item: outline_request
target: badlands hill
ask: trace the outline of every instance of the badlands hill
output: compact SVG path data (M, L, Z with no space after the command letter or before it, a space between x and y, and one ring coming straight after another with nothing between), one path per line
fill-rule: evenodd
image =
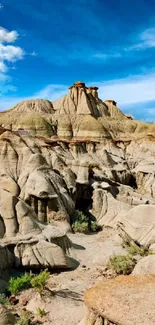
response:
M107 100L104 102L100 99L98 97L97 87L86 87L84 83L80 82L76 82L72 87L69 87L69 91L67 95L59 100L52 102L40 99L23 101L24 102L19 103L9 110L0 113L0 124L1 126L12 130L25 129L32 135L57 136L61 138L76 139L84 138L95 139L100 139L109 138L116 139L120 137L123 138L137 138L146 135L155 135L155 126L135 121L129 116L124 115L117 106L117 103L113 100Z
M107 100L103 102L98 96L97 87L87 87L81 82L76 82L70 89L66 96L55 102L39 99L26 101L19 103L9 110L0 113L0 268L1 284L0 289L6 285L5 271L12 267L18 269L23 267L29 270L49 268L50 270L67 269L77 271L71 271L71 277L76 281L79 276L79 268L83 265L89 268L89 272L80 279L80 291L84 284L87 289L89 274L93 277L98 268L107 265L108 259L116 251L122 252L119 241L115 240L118 234L139 245L154 250L155 237L155 126L136 121L122 113L114 100ZM89 226L87 230L92 231L95 222L102 231L94 236L72 234L73 222L77 222L76 218L78 213L83 213ZM64 324L64 315L58 313L54 325L67 324L70 319L71 325L77 325L79 314L71 318L72 305ZM143 268L143 263L141 259L136 266L135 272L149 273L150 265L153 271L155 263L154 256L150 254L147 270ZM98 306L94 308L101 320L105 317ZM89 303L89 291L85 302L91 310L93 302ZM62 282L69 279L66 274L57 278ZM112 324L126 325L124 321L117 322L117 318ZM93 323L88 319L89 324L99 324L95 318ZM105 234L106 229L110 229L110 235ZM108 236L107 242L102 239Z

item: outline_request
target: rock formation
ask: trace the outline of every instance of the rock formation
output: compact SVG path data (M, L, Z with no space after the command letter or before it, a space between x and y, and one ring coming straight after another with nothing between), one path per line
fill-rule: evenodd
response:
M104 281L98 284L94 287L88 290L85 295L85 302L88 309L88 312L85 319L81 324L86 325L131 325L129 324L138 325L145 324L152 325L154 324L155 314L154 295L155 281L154 276L120 276L115 279Z
M121 112L114 100L107 100L103 102L98 96L97 87L88 87L82 82L77 82L69 89L69 93L58 101L52 102L40 99L28 100L18 104L11 109L0 113L0 241L2 248L8 250L10 246L14 248L14 262L16 266L39 267L71 267L73 262L68 253L75 247L68 238L66 234L70 229L70 220L76 209L82 210L92 218L96 219L99 225L115 227L120 226L121 230L141 245L150 245L154 243L155 178L155 125L150 125L130 119ZM145 221L145 227L141 226Z

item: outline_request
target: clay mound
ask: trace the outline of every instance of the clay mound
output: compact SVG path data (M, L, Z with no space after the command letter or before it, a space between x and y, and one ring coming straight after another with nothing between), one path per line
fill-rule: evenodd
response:
M51 102L47 100L41 99L34 99L30 100L26 100L19 103L10 109L8 112L12 111L21 113L34 112L50 114L54 113L53 107Z
M5 127L9 129L14 130L23 129L27 131L32 135L36 135L51 136L55 133L52 127L52 115L54 111L51 103L47 100L35 99L37 100L28 100L21 102L9 110L4 112L0 112L0 124Z
M154 325L155 315L155 280L154 276L120 276L114 279L102 282L87 291L85 295L85 302L90 312L93 312L101 317L101 319L105 319L106 324L110 324L127 325L140 325L145 324L150 325Z

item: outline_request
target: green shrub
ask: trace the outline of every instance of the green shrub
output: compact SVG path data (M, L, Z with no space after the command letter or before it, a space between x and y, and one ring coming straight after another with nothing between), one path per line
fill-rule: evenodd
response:
M50 276L50 273L46 270L43 271L38 275L32 278L31 279L31 283L32 287L36 288L40 291L42 291L44 289L47 282Z
M42 318L42 317L46 316L47 312L45 310L38 307L37 310L37 315Z
M98 225L96 221L92 221L90 225L90 228L92 232L97 232L101 230L103 228L99 225Z
M118 256L114 256L110 257L109 264L108 262L108 267L112 269L117 275L123 274L124 275L129 275L133 270L136 264L136 261L132 256L128 255L116 255Z
M143 246L139 246L135 243L130 241L127 241L123 240L122 247L126 249L129 255L134 256L138 255L142 256L146 256L151 255L154 253L147 247Z
M16 295L21 291L25 289L27 289L31 287L31 283L32 275L28 273L26 273L20 277L14 278L15 277L11 277L9 281L8 290L10 291L11 295Z
M92 232L96 232L100 230L101 230L101 228L97 223L96 221L90 221L88 216L85 215L82 211L76 210L74 214L71 218L72 228L75 233L77 232L81 233L85 233L86 234L92 231Z
M76 210L72 217L71 216L71 220L73 223L77 221L78 222L80 223L87 222L89 221L88 215L87 217L82 211Z
M17 325L30 325L31 323L31 319L27 313L23 313L23 315L21 315L19 319L17 321Z
M85 233L85 234L89 232L89 226L88 222L84 222L80 223L79 221L75 221L72 225L72 228L75 233L77 232L81 233Z
M1 293L3 294L0 294L0 304L6 305L10 304L10 303L8 299L5 295L6 294Z
M153 254L148 248L144 247L145 246L140 247L135 244L131 244L130 246L126 247L127 250L129 255L136 256L134 255L147 256Z
M85 215L84 214L82 211L76 210L72 217L71 218L72 228L75 233L77 232L84 233L88 233L89 231L89 218Z

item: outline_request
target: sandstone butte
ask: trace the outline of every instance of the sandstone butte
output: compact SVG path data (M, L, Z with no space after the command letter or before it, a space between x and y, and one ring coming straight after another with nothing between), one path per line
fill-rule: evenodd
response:
M0 112L0 281L0 292L6 285L4 273L11 268L19 269L24 266L27 270L48 268L52 270L79 270L80 265L85 262L93 274L95 268L104 266L110 256L122 249L120 243L114 241L117 234L140 246L155 250L155 124L148 124L134 120L132 116L123 114L114 99L101 100L98 95L98 88L94 86L88 87L82 82L76 82L69 89L68 94L55 102L41 99L32 99L19 103L9 110ZM150 272L155 274L155 262L154 255L149 255L146 260L141 259L137 264L132 276L127 276L101 283L86 293L85 300L91 312L96 312L99 318L92 321L88 320L88 324L94 325L105 324L130 325L146 324L151 325L155 323L154 302L154 278L144 276ZM82 211L88 217L90 224L95 220L102 230L100 234L92 236L81 235L73 235L71 225L73 216L78 210ZM102 237L109 228L112 233L104 242ZM71 319L69 324L76 325L76 319ZM60 314L55 324L61 325ZM86 252L81 253L84 247Z

